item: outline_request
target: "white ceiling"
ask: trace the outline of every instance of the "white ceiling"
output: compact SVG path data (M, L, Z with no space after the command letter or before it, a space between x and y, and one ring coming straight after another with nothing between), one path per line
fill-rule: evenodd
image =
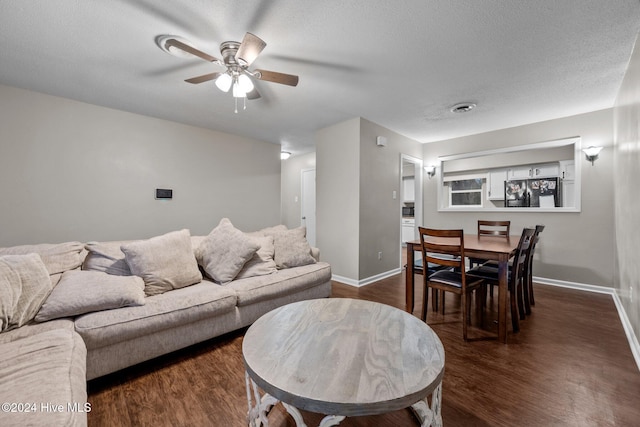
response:
M640 2L636 0L331 0L311 1L289 0L163 0L1 0L0 5L0 83L113 108L278 143L295 154L313 150L314 131L358 115L420 142L429 142L609 108L614 104L640 25ZM266 82L256 83L263 98L249 102L246 110L234 115L232 94L219 92L212 81L194 86L183 79L221 70L219 66L194 58L178 58L161 51L154 42L157 36L169 33L187 38L199 49L219 58L219 43L228 40L240 41L247 30L267 41L267 45L252 67L300 75L297 88ZM448 108L461 101L476 101L478 108L467 114L452 114Z

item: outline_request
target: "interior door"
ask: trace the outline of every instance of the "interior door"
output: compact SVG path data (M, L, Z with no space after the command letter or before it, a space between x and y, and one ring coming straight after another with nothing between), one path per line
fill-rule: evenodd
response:
M316 169L308 169L301 172L302 177L301 194L301 225L306 227L306 232L307 240L312 247L316 244Z

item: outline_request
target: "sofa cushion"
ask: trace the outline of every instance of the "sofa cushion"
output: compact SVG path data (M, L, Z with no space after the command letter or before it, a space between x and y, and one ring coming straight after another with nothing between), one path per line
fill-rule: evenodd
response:
M274 259L279 269L295 267L315 263L316 259L311 254L311 248L306 238L306 227L299 227L294 229L286 229L284 230L275 228L269 231L263 232L267 235L271 235L274 239L275 252Z
M0 401L34 405L32 412L0 412L0 426L87 426L86 411L91 409L85 406L87 402L86 381L86 348L80 336L71 330L57 329L44 332L3 344L0 348L0 376L2 383L0 390ZM62 404L62 410L53 411L54 407L59 409Z
M77 242L67 242L58 244L46 244L24 245L4 248L0 248L0 256L5 255L23 255L32 253L36 253L40 256L50 275L52 275L80 267L86 254L83 243Z
M0 344L6 343L32 336L41 333L51 331L51 330L62 329L75 332L73 320L68 318L63 319L56 319L48 322L40 323L33 321L28 323L22 327L5 332L0 333Z
M242 306L311 288L331 280L331 271L329 263L319 262L304 266L281 270L274 274L247 278L233 281L227 287L235 291L237 295L238 301L237 305Z
M259 245L259 248L255 254L244 265L238 274L235 279L239 279L270 274L277 272L277 269L274 257L275 248L272 236L264 236L260 234L252 233L247 233L247 236L257 244Z
M121 246L130 269L133 274L142 277L145 283L145 294L149 296L155 295L194 284L200 282L202 279L191 244L190 234L187 229L183 229L145 240L132 242Z
M196 251L196 255L198 262L203 268L209 277L218 283L222 284L226 284L232 281L242 269L246 262L250 260L259 248L259 244L250 238L244 233L234 227L229 219L223 218L220 222L202 242Z
M88 252L82 266L82 270L98 271L107 273L112 275L127 276L132 276L131 271L126 261L124 251L123 253L120 247L134 241L110 241L108 242L89 242L85 244L85 248Z
M81 335L89 349L98 348L159 331L194 322L206 318L210 318L234 310L236 303L236 296L233 290L215 284L209 281L204 281L195 285L148 297L144 306L128 307L85 314L75 318L75 329Z
M59 283L53 290L34 319L39 322L65 317L71 317L90 312L112 309L128 306L138 306L145 305L144 282L139 276L117 276L95 271L72 270L64 273Z
M52 284L48 272L39 255L35 253L24 255L8 255L0 257L0 331L10 330L22 326L33 319L52 289Z

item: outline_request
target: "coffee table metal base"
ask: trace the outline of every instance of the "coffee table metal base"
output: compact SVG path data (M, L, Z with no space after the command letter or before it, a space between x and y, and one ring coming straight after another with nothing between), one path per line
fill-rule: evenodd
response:
M299 410L295 407L285 402L281 402L267 393L261 393L256 383L252 380L246 371L245 376L248 404L249 408L248 413L248 423L249 427L257 427L268 426L268 415L270 411L277 403L281 403L287 412L291 415L295 422L297 427L307 427ZM441 404L442 382L440 382L433 392L430 405L426 397L412 405L411 408L414 414L420 422L422 427L442 427ZM329 427L338 425L347 417L340 415L326 415L319 424L319 427Z

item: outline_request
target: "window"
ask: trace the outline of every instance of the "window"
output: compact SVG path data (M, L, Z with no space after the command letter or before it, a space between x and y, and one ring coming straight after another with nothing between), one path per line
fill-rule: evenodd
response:
M450 181L450 207L465 207L469 206L482 207L482 178L473 178L475 179L454 180Z

